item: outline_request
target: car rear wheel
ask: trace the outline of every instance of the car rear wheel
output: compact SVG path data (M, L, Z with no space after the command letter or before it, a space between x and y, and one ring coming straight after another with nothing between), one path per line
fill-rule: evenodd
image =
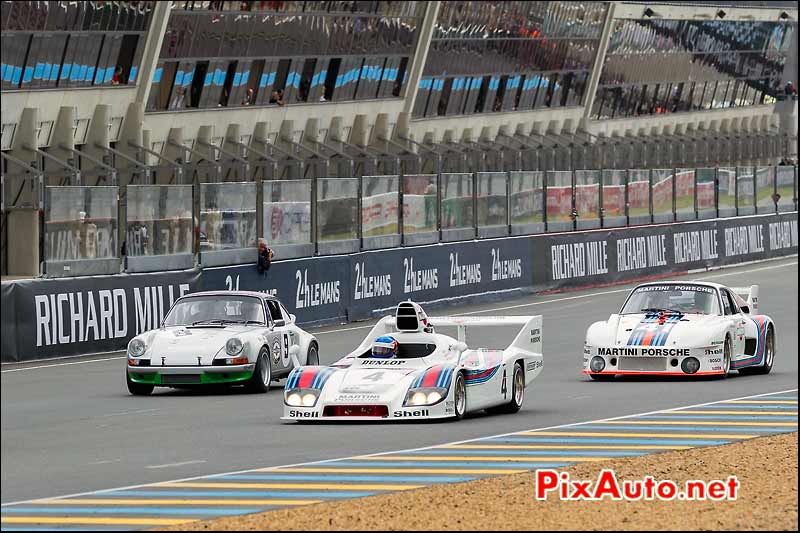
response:
M311 366L315 366L319 365L319 358L318 347L316 343L312 343L309 347L307 356L306 365Z
M258 357L254 371L252 376L246 385L247 391L254 393L265 393L270 389L271 375L271 368L268 348L262 347Z
M493 414L512 414L517 412L521 409L524 399L525 383L523 370L521 365L518 361L514 366L512 377L512 384L511 397L510 401L502 405L486 409L487 412Z
M762 366L754 367L746 367L739 370L739 374L770 374L774 361L775 350L774 329L769 328L766 336L765 345L764 362Z
M139 383L131 380L130 376L126 371L126 377L127 387L131 395L138 396L143 396L150 395L154 389L154 385L151 384Z
M454 406L454 416L456 420L462 419L466 412L467 392L463 373L458 372L456 376L453 388Z

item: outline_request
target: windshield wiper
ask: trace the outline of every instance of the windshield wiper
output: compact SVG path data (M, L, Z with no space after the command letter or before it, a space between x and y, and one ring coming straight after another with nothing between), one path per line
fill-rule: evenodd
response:
M197 321L192 323L192 326L204 325L208 324L209 325L222 325L224 321L220 319L207 319L209 320L205 320Z
M264 321L248 320L224 320L220 321L223 323L236 324L242 324L247 325L251 324L260 325L264 325Z
M682 314L682 312L678 310L666 308L645 308L640 310L640 312L649 313L662 313L666 314L669 313L673 313Z

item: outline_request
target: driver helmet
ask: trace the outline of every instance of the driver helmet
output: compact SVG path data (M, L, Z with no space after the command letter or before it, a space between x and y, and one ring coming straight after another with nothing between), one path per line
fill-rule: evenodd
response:
M372 356L376 358L389 359L397 357L399 345L396 339L391 336L380 336L373 342L372 351Z

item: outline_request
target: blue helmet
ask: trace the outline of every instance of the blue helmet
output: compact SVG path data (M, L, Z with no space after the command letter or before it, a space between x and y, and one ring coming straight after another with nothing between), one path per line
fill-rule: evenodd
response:
M372 356L376 358L388 359L397 357L399 345L395 338L391 336L382 336L373 341Z

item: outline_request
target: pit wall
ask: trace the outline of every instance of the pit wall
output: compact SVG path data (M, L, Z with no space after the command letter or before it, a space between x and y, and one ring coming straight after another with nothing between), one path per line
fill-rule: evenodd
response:
M266 274L259 274L255 265L220 267L160 273L21 280L2 283L2 362L16 362L121 350L134 335L158 326L174 300L186 293L202 290L255 290L276 294L302 325L316 325L361 320L386 312L402 300L412 299L434 309L456 303L505 299L525 293L565 290L675 275L694 270L737 264L794 254L798 251L797 211L787 213L632 227L499 238L361 252L355 254L276 261Z

